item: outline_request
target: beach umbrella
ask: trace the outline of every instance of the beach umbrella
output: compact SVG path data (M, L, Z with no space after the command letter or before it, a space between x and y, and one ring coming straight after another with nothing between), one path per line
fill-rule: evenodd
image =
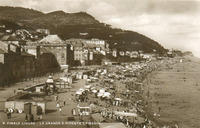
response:
M105 97L109 98L111 94L109 92L105 92L103 96L104 97Z
M76 91L77 96L78 95L82 95L82 91Z
M93 93L97 93L97 90L92 90Z
M103 96L103 93L98 93L97 96L99 97Z

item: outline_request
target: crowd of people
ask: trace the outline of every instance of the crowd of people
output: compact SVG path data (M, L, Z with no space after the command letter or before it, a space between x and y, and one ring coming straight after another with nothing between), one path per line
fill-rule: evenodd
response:
M84 102L90 104L94 104L97 110L92 111L94 113L98 112L106 121L111 122L115 122L115 121L124 123L127 127L134 128L151 128L157 126L151 119L149 115L145 112L148 104L145 100L144 96L148 96L148 92L144 95L144 86L143 81L149 73L159 68L160 64L167 63L169 64L174 62L167 60L159 60L155 61L148 61L122 64L113 66L103 67L98 69L88 76L88 82L85 88L80 88L76 93L76 102Z

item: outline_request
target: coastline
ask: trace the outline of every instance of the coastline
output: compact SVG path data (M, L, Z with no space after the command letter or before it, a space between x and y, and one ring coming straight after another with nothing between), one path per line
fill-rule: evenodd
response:
M183 68L183 65L188 65L192 63L197 63L196 67L197 66L200 66L200 62L199 65L197 60L197 62L189 61L189 59L185 58L183 63L179 60L184 58L176 57L178 58L164 58L164 60L158 60L145 63L147 64L147 65L140 69L136 71L135 77L130 79L128 82L130 82L129 85L124 81L124 82L120 80L116 80L116 87L117 91L121 92L124 89L128 89L128 88L122 85L125 85L132 86L132 89L129 89L132 93L133 98L132 96L130 99L132 102L134 107L138 109L138 115L146 120L146 127L160 127L169 126L173 128L177 123L181 128L190 128L185 126L179 118L179 116L175 116L173 117L170 112L171 109L163 106L167 104L162 101L165 98L167 98L167 103L169 103L169 105L173 106L177 106L172 104L170 100L172 100L172 101L177 98L171 99L172 94L165 94L165 90L162 90L165 86L168 87L167 83L169 83L169 81L175 81L179 80L184 82L184 80L188 81L186 76L183 80L183 77L179 78L181 74L185 76L185 74L189 73L190 74L194 73L194 71L189 71L185 68ZM70 93L63 94L59 94L63 101L65 97L69 97L74 98L73 95L76 90L85 85L83 82L79 81L70 92ZM67 107L62 111L68 114L71 113L68 111L69 107L65 106ZM100 108L104 107L110 109L104 102L103 106L99 106ZM122 95L119 93L119 97L124 99ZM168 90L167 93L173 92L173 90ZM97 86L96 84L102 81L99 81L95 84L94 82L94 86ZM76 103L73 103L72 107L75 107ZM106 87L102 85L98 85L101 87L105 88ZM115 66L113 70L118 71ZM175 76L171 77L172 74L175 74ZM157 109L161 106L161 110ZM111 122L115 120L111 118ZM188 71L186 73L182 71ZM50 118L46 118L47 121ZM91 102L86 102L87 104ZM54 104L50 104L48 105L52 105ZM127 107L123 107L121 108L125 108ZM174 111L175 108L172 109ZM100 79L103 79L103 75L102 78ZM112 70L109 71L112 72ZM162 76L162 78L159 77ZM118 90L121 89L121 91Z

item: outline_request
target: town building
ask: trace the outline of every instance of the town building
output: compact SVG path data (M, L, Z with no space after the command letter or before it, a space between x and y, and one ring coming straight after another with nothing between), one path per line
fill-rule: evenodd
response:
M90 40L86 40L85 44L86 43L88 45L95 45L96 47L100 47L105 48L106 42L105 44L105 40L96 39L92 39Z
M36 29L36 32L47 35L50 35L50 30L48 29Z
M5 55L4 55L6 52L4 50L0 49L0 63L3 64L5 63L5 58L4 60Z
M72 49L70 44L67 44L61 39L56 35L48 35L48 36L44 38L39 41L39 46L46 48L47 50L54 54L60 66L67 65L73 65L74 56L73 49Z
M77 43L73 45L74 51L74 59L75 61L79 61L81 63L79 64L85 65L85 64L88 59L88 50L83 49L83 44L81 43Z
M20 80L22 78L24 78L32 76L35 71L35 58L34 56L24 52L22 52L21 47L12 44L8 44L8 51L3 51L3 53L1 49L1 57L2 71L0 75L4 77L0 83L1 84L2 84L7 81L8 82L12 82ZM18 49L15 51L11 51L11 46L13 47L17 47L14 49Z
M47 51L42 50L45 48L40 49L36 48L36 56L27 52L26 51L26 47L21 47L21 45L17 45L12 43L10 43L7 41L0 41L0 43L3 49L0 49L0 77L1 75L0 81L0 85L3 85L21 80L22 79L27 79L44 74L48 72L54 72L59 70L59 65L54 55L46 50Z

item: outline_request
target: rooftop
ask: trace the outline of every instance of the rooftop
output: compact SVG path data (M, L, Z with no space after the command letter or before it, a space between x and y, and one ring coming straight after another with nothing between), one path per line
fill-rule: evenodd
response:
M24 56L35 56L26 52L21 52L21 55Z
M63 43L63 41L56 35L49 35L47 36L39 41L39 42L44 43Z
M4 50L0 49L0 54L2 54L6 53Z

